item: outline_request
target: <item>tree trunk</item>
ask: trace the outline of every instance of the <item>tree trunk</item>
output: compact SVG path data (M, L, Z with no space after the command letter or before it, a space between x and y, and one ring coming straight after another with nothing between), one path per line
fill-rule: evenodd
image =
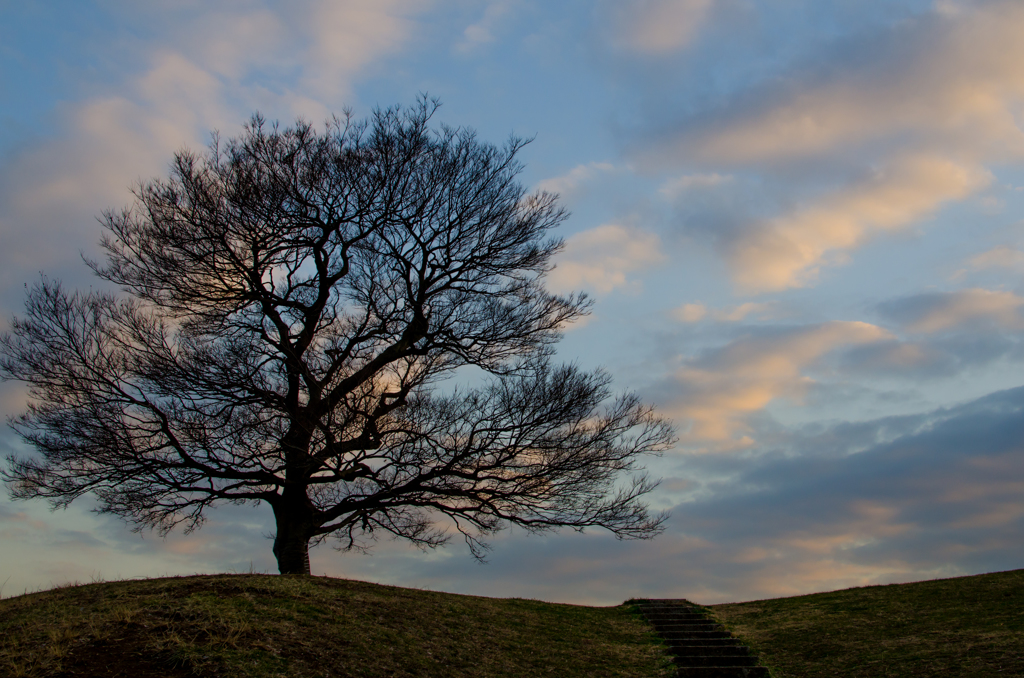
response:
M278 534L273 541L273 554L278 560L278 570L283 575L309 575L309 540L299 532L283 529L279 521L278 526Z
M307 575L311 574L308 551L308 544L314 528L313 508L306 494L304 487L286 487L279 504L274 506L277 530L273 548L281 574L300 574Z
M308 544L315 528L315 517L316 511L307 494L307 483L309 475L308 458L309 432L313 428L294 421L281 443L287 457L285 483L279 502L274 503L274 508L277 530L273 550L278 562L279 572L283 574L296 574L307 575L311 574L308 551Z

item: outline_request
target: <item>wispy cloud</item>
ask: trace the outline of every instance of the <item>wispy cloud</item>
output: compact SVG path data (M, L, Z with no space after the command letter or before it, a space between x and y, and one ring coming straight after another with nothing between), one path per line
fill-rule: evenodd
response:
M615 171L615 166L608 162L592 162L585 164L580 164L574 167L566 174L545 179L538 183L537 190L560 195L563 201L570 202L577 197L585 189L586 185L601 175Z
M997 329L1017 332L1024 331L1024 299L1013 292L974 288L946 293L926 293L882 304L879 309L884 316L901 325L910 332L928 334L957 330L975 333Z
M1024 7L1017 2L999 1L964 4L955 11L943 6L880 31L851 36L836 44L819 43L813 53L793 62L773 78L750 85L704 109L689 107L671 123L660 110L634 159L644 168L665 171L687 170L683 176L732 176L736 171L767 179L776 174L804 178L798 183L776 178L772 183L782 209L773 215L751 213L714 237L740 291L755 293L777 291L816 284L822 270L842 263L873 237L921 224L948 205L976 195L992 184L995 164L1024 158L1024 135L1018 123L1017 109L1024 94L1024 80L1018 64L1024 59L1024 43L1018 39L1024 27ZM687 182L663 184L662 193L678 192Z
M621 48L644 55L663 55L683 49L694 40L713 6L715 0L639 0L627 4L615 3L610 12L616 33L616 41Z
M0 167L0 228L10 234L0 255L0 281L7 290L59 262L73 273L79 250L92 251L99 234L92 217L130 201L129 188L135 182L164 174L172 154L183 147L202 148L215 128L232 135L254 110L286 118L303 115L318 123L343 106L356 78L374 63L407 46L415 15L427 5L417 0L312 0L270 10L231 2L212 3L204 13L177 13L167 6L132 7L154 27L155 36L135 54L139 70L125 70L112 95L98 95L65 104L60 120L65 127L49 141L25 147ZM52 242L66 243L66 248L52 248Z
M494 42L496 38L495 34L506 21L517 3L512 0L491 0L486 6L482 15L479 20L467 26L463 32L463 38L456 46L456 50L463 53L471 53L484 45Z
M806 372L826 355L841 348L881 341L890 337L890 333L877 326L861 322L837 321L815 325L767 331L742 337L685 363L671 378L669 412L689 426L683 437L685 444L710 450L745 448L755 444L746 418L761 411L777 398L799 402L814 381Z
M874 234L905 228L932 213L946 202L964 198L991 182L991 175L983 168L962 165L941 157L912 155L897 158L862 180L798 208L790 214L751 227L726 244L726 254L736 284L746 292L778 291L815 282L821 267L843 261L849 251L861 245Z
M745 302L734 307L722 309L710 309L700 303L688 303L676 308L671 311L671 316L678 321L686 323L694 323L706 320L712 320L719 322L733 323L742 321L751 316L764 320L771 318L776 310L776 305L771 302L764 303L754 302Z
M567 239L564 252L558 256L555 269L548 275L549 287L556 291L569 291L583 288L603 293L622 287L635 287L640 283L629 278L628 274L662 263L665 259L657 235L617 224L607 224L574 235Z
M987 251L971 257L967 263L969 267L975 270L981 270L997 268L1021 268L1024 264L1024 252L1008 245L1000 245Z
M302 18L297 34L312 40L303 59L301 80L304 91L295 92L324 101L333 107L337 105L338 98L350 94L353 77L386 55L406 48L414 36L414 17L430 5L424 0L313 0L305 11L299 14Z
M697 156L712 163L747 164L817 156L881 141L901 144L915 142L978 156L1000 158L1024 154L1024 135L1014 121L1015 102L1024 92L1024 77L1017 66L1024 57L1024 46L1018 38L1024 23L1024 8L1018 2L985 2L954 16L938 14L902 24L882 39L876 36L832 64L824 73L794 73L787 89L764 90L762 101L748 101L746 106L722 113L714 119L688 126L676 135L676 148L664 150Z
M716 173L696 174L687 174L664 181L659 188L659 192L668 200L674 200L694 189L709 188L733 181L733 177L729 175L723 175Z

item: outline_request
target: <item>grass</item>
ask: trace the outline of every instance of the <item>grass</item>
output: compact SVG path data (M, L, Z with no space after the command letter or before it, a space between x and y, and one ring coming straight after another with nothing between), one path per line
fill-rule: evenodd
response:
M432 677L641 677L670 676L670 665L661 645L631 607L597 608L515 599L495 599L430 592L329 578L256 575L217 575L102 583L72 586L0 600L0 675L15 677L123 676L127 678L183 678L187 676L312 677L335 678Z
M989 678L1000 676L1024 676L1024 570L906 584L868 587L795 597L710 606L710 613L749 645L776 678L817 678L826 677L862 678L945 676Z
M220 575L103 583L67 587L0 600L0 676L25 677L185 678L191 676L366 678L617 677L670 677L671 667L660 643L632 607L595 608L516 599L496 599L421 591L329 578L256 575ZM908 584L869 587L788 598L704 607L754 650L776 678L974 676L1024 676L1024 570Z

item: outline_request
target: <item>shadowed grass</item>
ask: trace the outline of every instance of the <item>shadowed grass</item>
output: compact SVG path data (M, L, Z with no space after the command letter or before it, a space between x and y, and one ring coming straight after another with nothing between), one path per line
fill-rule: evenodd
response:
M709 606L708 611L755 651L776 678L812 678L827 677L862 678L946 676L989 678L997 676L1024 676L1024 569L1007 572L898 585L876 586L788 598Z
M0 600L0 675L16 677L57 676L129 676L133 678L201 676L304 677L531 677L652 677L670 675L668 660L649 628L628 607L596 608L514 599L494 599L398 588L338 579L257 575L219 575L104 583L68 587Z

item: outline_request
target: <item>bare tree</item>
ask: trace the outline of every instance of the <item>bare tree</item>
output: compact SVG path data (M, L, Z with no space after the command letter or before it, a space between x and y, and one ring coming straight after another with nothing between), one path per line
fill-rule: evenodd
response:
M188 532L202 524L206 508L220 502L268 502L277 520L273 550L281 573L309 573L308 547L334 535L342 549L365 548L382 532L433 548L460 531L477 558L487 546L481 539L510 523L532 531L599 526L622 538L650 538L659 532L665 515L652 515L641 499L654 486L636 465L639 456L664 450L673 441L673 429L633 395L611 398L608 376L550 363L559 328L588 311L585 296L554 296L542 284L560 241L544 238L566 215L553 195L527 193L516 180L523 139L513 138L502 148L479 142L470 131L429 125L437 104L423 99L415 107L378 110L368 122L336 119L321 133L302 121L284 130L255 116L237 139L213 143L206 154L178 153L168 180L139 185L131 208L104 214L106 262L88 262L97 276L120 287L123 295L68 291L45 278L28 293L26 313L0 338L1 374L30 386L30 406L12 425L40 454L9 458L4 474L15 498L44 497L58 508L89 492L98 497L100 510L163 533L182 523Z

